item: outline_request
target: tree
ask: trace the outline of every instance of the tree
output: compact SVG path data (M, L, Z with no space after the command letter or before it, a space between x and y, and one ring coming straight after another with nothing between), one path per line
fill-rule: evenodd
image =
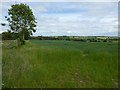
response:
M9 18L8 16L7 20L9 23L9 25L12 32L13 30L13 32L18 34L18 39L23 42L25 38L26 37L30 37L30 34L31 36L33 32L36 32L35 26L36 28L36 23L37 23L34 15L33 14L32 10L25 4L20 3L22 4L17 4L11 5L11 7L12 8L8 9Z

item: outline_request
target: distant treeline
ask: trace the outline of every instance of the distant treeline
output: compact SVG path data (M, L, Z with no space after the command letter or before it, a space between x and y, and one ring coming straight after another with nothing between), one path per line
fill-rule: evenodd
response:
M32 36L34 37L30 37L30 39L39 40L62 40L75 41L88 42L107 42L118 41L118 37L114 37L104 36Z
M107 42L118 41L118 37L103 36L29 36L26 32L25 39L26 40L30 39L37 40L63 40L74 41L89 42ZM18 37L18 33L10 32L12 31L6 31L8 32L3 32L2 35L2 40L16 40Z

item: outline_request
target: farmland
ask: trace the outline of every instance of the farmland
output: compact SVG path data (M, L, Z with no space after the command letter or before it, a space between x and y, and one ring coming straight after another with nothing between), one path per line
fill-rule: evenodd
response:
M116 42L83 42L77 41L57 40L27 40L25 45L18 47L9 48L5 48L5 45L10 42L12 41L9 40L5 40L3 41L2 62L3 74L2 79L3 87L18 88L113 88L118 87L118 43Z

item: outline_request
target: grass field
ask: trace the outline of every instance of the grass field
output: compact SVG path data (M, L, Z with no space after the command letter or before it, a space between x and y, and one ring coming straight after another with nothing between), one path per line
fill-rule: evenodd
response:
M3 77L2 75L3 81L3 87L28 88L32 87L33 88L85 88L113 88L118 87L118 44L115 42L86 42L68 41L58 40L60 41L54 40L31 40L26 42L26 45L19 47L9 49L3 47L2 57L3 71ZM9 41L5 41L3 42L8 42ZM4 47L4 43L3 44Z

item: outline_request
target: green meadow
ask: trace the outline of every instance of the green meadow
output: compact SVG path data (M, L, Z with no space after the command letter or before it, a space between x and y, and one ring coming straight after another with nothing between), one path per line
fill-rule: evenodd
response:
M83 42L75 41L55 40L28 40L25 45L18 47L9 48L5 48L7 43L12 42L10 41L5 40L4 42L3 40L2 55L2 82L3 88L9 87L10 88L62 88L114 88L118 87L118 46L117 42Z

